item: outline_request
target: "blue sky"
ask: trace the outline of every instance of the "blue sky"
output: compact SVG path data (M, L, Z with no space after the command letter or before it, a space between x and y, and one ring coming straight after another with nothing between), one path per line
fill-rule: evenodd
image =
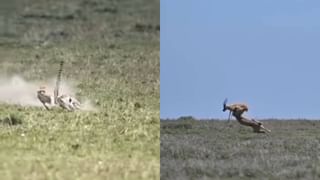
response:
M303 118L320 119L320 8L320 1L284 0L280 1L274 0L249 1L181 0L161 0L161 26L160 51L161 67L160 114L161 118L174 118L182 116L193 116L197 118L226 118L228 114L221 111L223 99L228 97L230 103L235 102L243 102L249 104L249 111L246 115L255 118Z

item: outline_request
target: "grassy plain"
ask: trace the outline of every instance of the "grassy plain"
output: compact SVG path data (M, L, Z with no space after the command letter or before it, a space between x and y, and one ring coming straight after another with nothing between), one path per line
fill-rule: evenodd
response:
M160 175L159 168L160 151L159 142L160 135L159 128L159 43L160 25L159 0L52 0L1 1L0 16L0 46L0 76L6 76L19 75L29 81L43 81L56 75L59 60L65 60L63 78L75 82L77 96L89 98L99 110L98 112L78 112L72 113L57 109L50 112L38 107L25 107L0 103L0 179L84 179L159 179Z
M320 136L319 131L320 125L320 121L302 120L264 120L264 125L273 131L269 134L261 134L253 133L251 128L241 126L238 122L234 121L229 124L225 121L213 120L196 120L191 117L183 117L178 120L161 120L161 180L198 179L217 179L230 180L253 179L266 179L270 180L282 179L320 179Z

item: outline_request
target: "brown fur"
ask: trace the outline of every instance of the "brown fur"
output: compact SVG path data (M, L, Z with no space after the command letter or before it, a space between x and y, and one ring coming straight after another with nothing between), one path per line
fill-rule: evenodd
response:
M255 120L251 120L240 115L240 116L236 113L233 112L233 115L239 123L243 125L252 127L253 131L257 133L261 133L272 132L269 129L265 128L261 122Z
M245 104L232 104L230 105L225 105L224 110L224 111L228 110L232 112L234 116L235 115L240 116L245 112L248 111L248 106Z
M223 111L229 110L239 123L243 125L252 127L254 132L258 133L262 133L271 132L271 131L263 126L261 122L251 119L253 120L251 120L242 116L244 112L248 111L248 106L245 104L236 104L226 105L226 99L223 105Z

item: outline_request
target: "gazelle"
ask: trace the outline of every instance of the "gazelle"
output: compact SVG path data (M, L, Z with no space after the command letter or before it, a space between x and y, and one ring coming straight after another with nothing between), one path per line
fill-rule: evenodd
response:
M223 104L223 111L230 110L228 122L229 120L230 122L230 116L231 112L232 114L241 125L249 126L253 128L253 132L259 133L263 133L270 132L272 131L264 127L262 123L253 119L251 120L242 116L242 114L246 111L248 111L248 106L245 104L235 104L227 105L227 100L226 98Z
M51 109L45 104L49 104L53 106L55 105L59 105L61 107L70 111L73 111L77 109L80 109L80 102L75 98L69 95L64 95L66 94L60 95L59 96L59 91L60 87L61 77L63 65L63 61L61 61L60 66L58 73L56 84L53 96L46 94L45 87L40 87L40 88L37 92L37 96L47 110Z
M232 115L236 117L237 116L241 117L244 112L248 111L248 106L245 104L241 104L239 103L235 104L227 105L227 100L228 102L227 98L226 98L223 103L223 112L226 112L224 111L229 110L229 114L228 121L230 121L230 117L232 112Z

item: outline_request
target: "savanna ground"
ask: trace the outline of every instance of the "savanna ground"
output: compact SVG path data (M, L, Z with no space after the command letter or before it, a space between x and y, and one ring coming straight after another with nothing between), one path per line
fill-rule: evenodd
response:
M263 120L264 125L273 131L269 134L261 134L253 133L251 128L242 126L234 120L229 125L227 121L213 120L196 120L191 117L182 117L177 120L161 120L161 148L160 152L161 156L161 179L168 180L205 179L225 179L229 180L254 179L289 179L320 179L320 135L319 131L320 125L320 121L302 120Z
M63 79L71 80L75 83L77 98L89 98L99 111L95 112L66 112L58 108L48 111L41 107L29 107L0 103L0 175L1 179L112 179L160 179L159 116L159 43L160 25L159 14L159 0L49 0L6 0L1 2L0 13L0 76L8 76L18 75L29 81L40 81L44 82L49 78L56 76L59 62L64 59L65 65L63 73Z

